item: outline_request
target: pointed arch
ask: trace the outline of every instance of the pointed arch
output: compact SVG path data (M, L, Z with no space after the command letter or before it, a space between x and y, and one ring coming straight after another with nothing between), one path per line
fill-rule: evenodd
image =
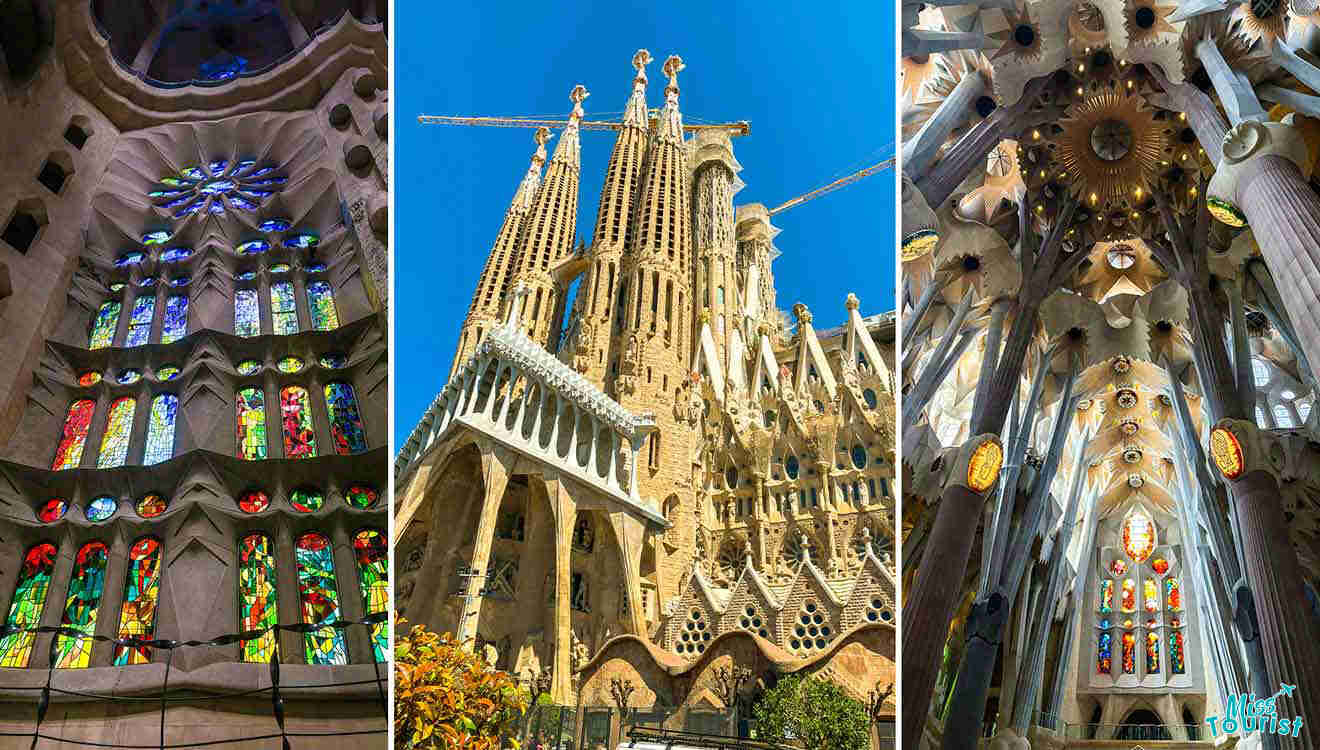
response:
M325 625L340 620L339 594L337 590L332 545L325 535L310 531L295 540L295 555L299 585L302 619L305 624ZM347 665L347 650L342 630L326 627L304 634L305 657L308 664L319 665Z
M154 637L161 570L161 546L159 540L149 535L137 540L130 549L128 569L117 637L121 639L134 638L148 640ZM115 649L114 666L120 666L151 663L151 649L146 646L130 647L116 644Z
M43 542L30 548L25 555L14 590L5 624L7 628L23 629L36 627L39 623L49 591L50 581L54 571L56 548L54 544ZM35 637L33 632L14 632L0 638L0 667L24 668L28 666Z
M240 645L241 660L245 662L268 663L274 651L276 634L271 628L277 624L277 577L275 561L269 536L259 531L246 536L240 541L238 578L239 588L240 621L239 628L241 632L264 630L256 639L242 641Z
M103 596L108 556L108 549L104 543L93 541L83 546L76 555L74 572L68 590L61 626L74 629L86 635L74 636L58 636L56 668L85 668L89 666L93 641L90 637L95 631L100 602Z
M51 468L56 471L77 468L81 461L87 436L96 405L94 401L89 399L81 399L71 404L66 414L61 436Z

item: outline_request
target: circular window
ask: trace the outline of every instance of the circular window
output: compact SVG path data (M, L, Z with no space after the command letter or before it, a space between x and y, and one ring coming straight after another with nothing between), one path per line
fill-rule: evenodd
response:
M255 239L240 244L235 250L242 255L254 255L263 253L269 250L271 246L270 243L262 239Z
M51 523L63 517L67 511L68 505L67 501L61 498L52 498L45 503L38 511L38 516L41 521L47 523Z
M269 505L269 498L263 491L257 490L250 490L242 493L238 499L238 504L241 510L247 513L253 514L263 512Z
M122 385L128 385L138 382L142 376L141 371L134 369L126 369L119 372L116 378L116 382Z
M1126 123L1116 119L1106 119L1097 124L1092 130L1090 136L1091 147L1096 156L1105 161L1118 161L1127 155L1132 147L1133 139L1132 129Z
M304 365L304 361L300 358L292 356L288 356L280 359L277 363L277 367L281 373L296 373L303 369Z
M1131 246L1124 244L1120 244L1109 249L1106 254L1107 261L1111 267L1117 270L1124 270L1133 266L1136 261L1136 255L1135 251Z
M143 518L152 518L162 515L165 511L167 507L167 502L162 495L154 493L148 493L138 500L136 506L136 510L139 516Z
M324 495L318 490L310 488L299 488L294 490L290 495L290 503L294 510L303 513L310 513L318 510L324 505Z
M291 269L290 265L286 263L277 263L272 265L271 265L269 269L272 274L279 274L288 273Z
M92 500L88 506L86 512L86 516L89 521L96 522L101 522L110 518L115 512L117 508L117 502L114 497L106 496L102 496Z
M346 366L347 362L347 356L337 353L326 353L319 358L319 364L323 367L329 369L340 369Z
M356 485L350 485L344 497L346 501L350 506L362 509L369 509L375 504L378 498L377 490L367 485Z
M173 247L163 252L160 257L161 261L167 263L172 263L184 260L190 257L193 253L193 249L185 247Z
M272 232L284 232L291 228L292 224L288 219L276 218L264 220L258 227L263 232L271 233Z
M249 359L238 362L237 370L240 375L246 376L253 375L261 369L261 363L257 360L253 359Z
M159 368L156 373L157 379L163 381L169 381L177 378L180 373L180 368L173 365L166 365Z

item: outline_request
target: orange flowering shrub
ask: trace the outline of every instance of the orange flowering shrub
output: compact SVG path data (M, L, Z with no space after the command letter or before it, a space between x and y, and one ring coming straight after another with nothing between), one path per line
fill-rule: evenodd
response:
M530 696L509 674L490 668L481 656L461 647L452 633L436 634L421 626L407 630L405 619L398 617L394 642L395 678L395 750L499 750L504 735L504 747L517 748L517 724L526 712Z

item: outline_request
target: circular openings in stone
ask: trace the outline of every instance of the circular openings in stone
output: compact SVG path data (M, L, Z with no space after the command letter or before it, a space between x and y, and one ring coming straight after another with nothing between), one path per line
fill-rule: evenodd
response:
M251 514L261 513L269 507L270 503L269 497L264 491L258 490L248 490L239 495L237 502L239 507L243 512Z
M123 385L130 385L136 383L142 378L142 374L140 370L130 368L121 370L116 377L116 383Z
M753 606L747 606L740 618L739 624L742 629L754 632L764 638L769 639L769 634L763 619L760 614Z
M329 369L341 369L347 365L347 357L340 353L336 353L332 352L321 355L318 360L319 364L323 367Z
M271 218L260 223L258 227L262 232L273 233L283 233L292 227L292 221L282 218Z
M865 467L867 460L867 452L864 446L859 443L852 445L851 454L851 458L855 468L860 469Z
M87 371L79 374L77 381L78 385L82 387L88 387L96 385L102 381L102 374L97 371Z
M1015 41L1020 47L1030 47L1036 41L1036 33L1033 27L1028 24L1020 24L1014 28L1013 36Z
M1134 21L1138 28L1145 29L1149 29L1155 25L1156 19L1156 14L1152 7L1148 6L1142 6L1137 8L1134 14Z
M111 284L109 288L111 292L115 292L116 293L121 292L126 288L126 284L122 282L116 282Z
M1106 258L1109 265L1116 270L1125 270L1132 267L1136 261L1136 252L1130 245L1122 244L1111 247L1106 254Z
M324 504L324 495L319 489L303 487L293 490L290 496L290 504L295 511L302 513L311 513L320 509Z
M114 265L121 268L142 263L146 257L145 253L138 251L132 251L121 254L114 262Z
M331 125L337 129L342 129L346 127L351 120L351 111L348 105L341 102L333 106L328 113L328 118Z
M169 381L178 377L181 371L180 368L174 365L162 365L156 372L157 379L161 381Z
M993 98L986 96L980 96L975 103L975 108L979 116L983 118L988 116L996 109L997 105Z
M160 258L162 262L168 263L172 263L181 261L191 257L194 251L190 248L186 247L172 247L161 254Z
M379 88L379 83L375 74L368 71L358 76L354 81L353 86L355 93L363 99L369 99L374 96L376 89Z
M247 376L257 373L261 368L261 364L258 360L252 359L248 359L242 361L237 364L237 370L240 375Z
M263 253L269 250L271 247L270 243L263 239L253 239L241 244L236 248L236 252L241 255L254 255Z
M95 522L101 522L106 520L113 516L117 508L117 501L112 497L107 495L98 497L92 500L87 507L85 514L88 521Z
M382 140L388 137L388 109L380 109L373 115L373 126L376 133Z
M685 653L695 655L704 652L706 645L711 639L711 635L701 611L697 609L693 609L680 634L677 650L680 654Z
M863 390L863 398L869 409L875 409L878 405L878 397L873 389L868 388Z
M283 244L286 248L300 249L307 249L315 247L319 244L319 237L315 234L303 232L284 237Z
M1105 119L1098 123L1092 130L1090 134L1090 141L1094 154L1102 160L1111 162L1120 160L1129 153L1133 144L1133 134L1129 124L1117 119Z
M277 369L283 373L295 373L301 371L305 364L302 359L294 356L287 356L277 361Z
M289 263L276 263L270 266L269 271L273 274L279 274L288 273L291 269Z
M142 244L149 246L159 245L167 242L173 237L172 233L166 230L156 230L143 234L141 240Z
M790 455L785 462L785 471L789 479L795 479L799 476L800 468L800 463L798 458L794 455Z
M351 171L358 172L362 171L370 167L372 163L372 155L370 150L364 143L358 143L354 144L345 144L344 149L345 164Z
M349 506L364 510L369 509L375 505L378 499L378 492L371 486L364 484L353 484L348 487L345 493L345 500Z
M167 508L167 501L163 496L157 493L148 493L138 500L136 506L136 510L138 515L143 518L152 518L157 517L163 514Z
M39 519L45 523L52 523L64 517L68 508L68 502L62 498L51 498L42 505L37 514Z

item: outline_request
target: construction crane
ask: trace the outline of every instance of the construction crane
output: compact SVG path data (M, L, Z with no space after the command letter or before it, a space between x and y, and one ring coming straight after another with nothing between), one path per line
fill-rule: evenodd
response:
M438 124L518 128L535 128L539 127L562 128L569 122L565 119L546 119L518 117L461 116L428 115L418 115L419 124ZM772 216L892 167L896 161L891 157L782 203L769 211ZM684 124L685 132L697 132L705 130L724 130L731 138L750 134L750 124L744 120L731 123L709 124ZM588 130L619 130L623 125L617 121L584 121L579 123L580 128ZM652 109L651 114L654 118L660 110Z

